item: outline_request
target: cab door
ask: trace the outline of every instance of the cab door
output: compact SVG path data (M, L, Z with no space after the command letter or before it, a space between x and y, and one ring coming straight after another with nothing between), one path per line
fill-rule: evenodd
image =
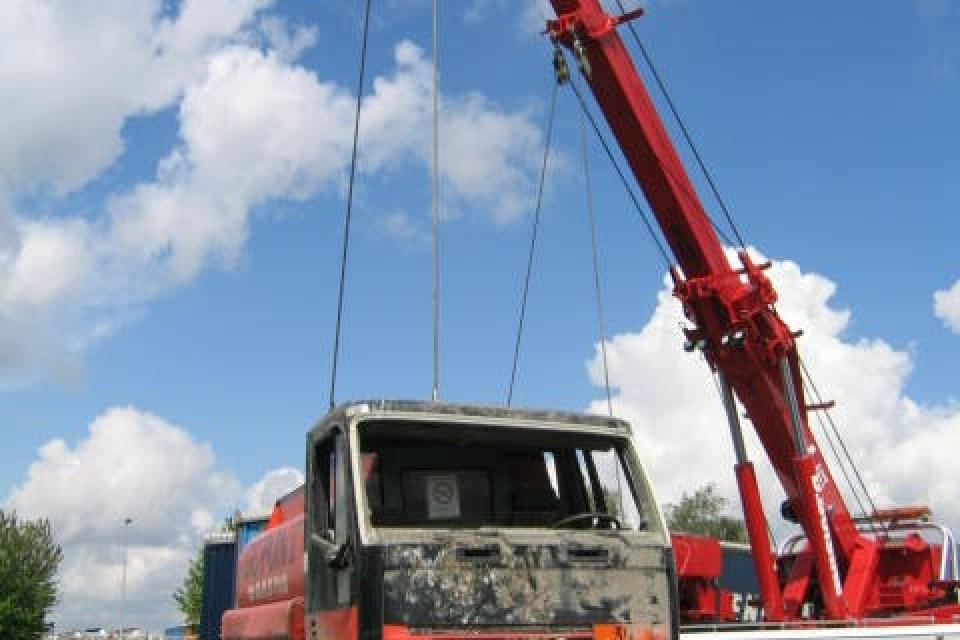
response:
M306 635L309 640L354 640L357 636L357 610L352 593L352 580L356 565L356 546L351 524L354 520L349 498L352 493L349 489L350 479L347 442L342 428L334 427L322 438L317 440L309 447L307 464L308 480L307 485L306 586Z

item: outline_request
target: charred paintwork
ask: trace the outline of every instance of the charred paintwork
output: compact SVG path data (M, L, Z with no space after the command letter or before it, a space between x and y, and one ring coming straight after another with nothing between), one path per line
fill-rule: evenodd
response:
M670 566L661 547L630 541L626 536L579 533L562 534L550 541L529 541L458 534L443 542L392 545L384 549L384 621L415 627L534 626L548 625L580 626L606 622L641 623L656 626L670 624L665 618L670 598Z

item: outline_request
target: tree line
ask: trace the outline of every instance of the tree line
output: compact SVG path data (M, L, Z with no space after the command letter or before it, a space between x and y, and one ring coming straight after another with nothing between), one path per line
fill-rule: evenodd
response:
M28 520L19 518L15 512L6 512L0 508L0 638L7 640L35 640L50 630L52 625L48 622L50 612L57 599L58 587L57 574L62 558L62 550L55 540L48 519Z

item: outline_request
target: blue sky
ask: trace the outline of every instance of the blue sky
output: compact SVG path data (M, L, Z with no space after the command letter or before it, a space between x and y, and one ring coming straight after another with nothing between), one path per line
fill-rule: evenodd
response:
M245 503L247 491L273 469L302 465L304 432L326 409L343 209L343 170L357 60L360 2L222 1L223 15L193 15L200 28L170 36L201 3L145 2L146 11L108 2L88 13L51 2L65 34L4 18L11 54L0 78L17 126L6 128L13 151L0 158L3 250L4 338L0 345L5 443L0 470L0 496L23 511L24 496L44 500L27 471L45 444L58 439L79 457L96 421L112 408L130 407L186 434L192 450L209 450L198 477L230 477L195 510L218 515ZM899 358L890 395L954 419L957 305L934 312L934 292L947 292L960 277L956 256L960 90L959 9L947 1L791 3L656 0L637 24L751 245L775 260L789 260L837 287L806 319L847 310L850 318L825 333L848 355L880 345ZM537 6L500 0L442 3L441 85L450 128L463 143L443 159L441 397L457 402L500 403L505 398L534 189L552 80L548 45L535 33ZM429 397L431 370L428 145L417 82L429 61L429 4L422 0L376 1L370 55L371 76L399 91L373 104L361 162L349 269L338 398ZM587 371L597 340L575 103L563 90L515 404L581 410L603 395ZM663 268L596 144L591 149L610 335L641 335L656 314ZM163 65L121 63L125 46L135 50L144 34L164 40L171 54ZM81 240L41 245L33 263L24 258L31 224ZM111 27L99 43L87 42L78 14ZM142 615L158 625L167 613L145 602ZM671 363L633 361L621 353L621 362L653 370ZM99 558L109 584L110 551ZM641 382L622 372L620 385ZM70 46L94 53L74 58ZM143 539L144 552L163 543ZM108 487L111 468L98 469Z

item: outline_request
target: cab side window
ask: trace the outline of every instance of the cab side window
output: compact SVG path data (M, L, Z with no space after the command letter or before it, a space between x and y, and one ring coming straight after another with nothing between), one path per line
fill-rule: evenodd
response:
M315 456L314 493L316 504L315 517L315 531L332 542L335 538L335 530L337 502L337 437L331 437L317 445Z
M326 437L313 445L309 452L308 468L310 473L308 497L308 506L310 534L308 538L307 569L309 576L306 597L308 612L328 611L349 605L355 564L352 556L350 520L350 505L346 502L349 495L346 440L342 430L334 426Z

